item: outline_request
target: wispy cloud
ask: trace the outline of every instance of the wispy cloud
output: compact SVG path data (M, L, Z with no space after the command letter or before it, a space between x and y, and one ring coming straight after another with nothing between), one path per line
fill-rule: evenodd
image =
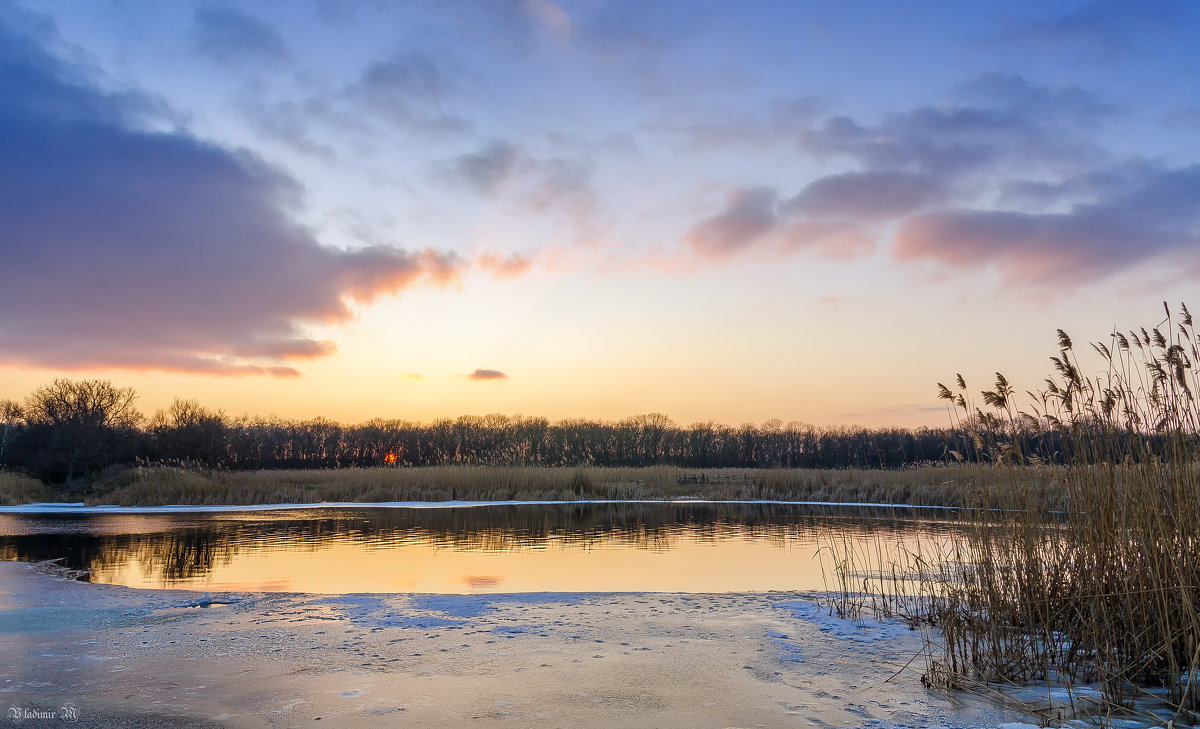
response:
M594 225L599 212L599 198L592 185L592 163L589 157L571 156L537 155L520 146L505 140L492 140L475 149L435 163L433 176L444 183L498 201L507 202L538 213L555 213L566 219L580 232L590 230Z
M379 144L391 138L397 128L432 139L454 138L471 132L475 123L459 108L466 93L452 64L438 55L411 53L395 54L372 61L350 80L327 87L309 82L302 94L288 96L264 95L258 87L240 100L237 106L248 122L275 142L281 142L300 152L331 162L375 150Z
M750 188L730 191L722 210L699 223L687 236L685 240L692 253L705 260L722 260L750 252L776 256L803 252L827 259L851 259L871 254L876 246L871 237L863 233L854 222L796 219L794 212L803 208L792 201L780 201L777 191L769 188Z
M278 65L293 59L280 33L261 19L232 8L208 7L197 9L194 14L192 32L193 42L202 53L215 62L231 66L267 64Z
M509 279L519 277L529 272L533 264L533 260L528 256L518 253L513 253L506 256L494 253L481 253L474 259L474 265L490 273L493 278L500 279Z
M1002 34L1002 40L1023 42L1051 48L1067 45L1083 45L1105 53L1124 49L1136 41L1171 31L1188 3L1165 0L1160 2L1134 3L1117 0L1093 0L1049 19L1022 24Z

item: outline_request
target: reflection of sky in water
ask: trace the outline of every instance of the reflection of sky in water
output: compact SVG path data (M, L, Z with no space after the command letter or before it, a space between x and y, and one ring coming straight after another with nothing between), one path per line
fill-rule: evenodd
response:
M956 528L953 523L879 509L843 509L762 505L675 504L499 506L456 509L319 508L281 512L127 515L0 515L0 558L30 560L64 558L68 566L93 569L93 581L138 587L333 593L360 592L466 593L477 592L674 591L697 592L826 589L831 547L855 550L868 569L876 565L878 541L918 552Z

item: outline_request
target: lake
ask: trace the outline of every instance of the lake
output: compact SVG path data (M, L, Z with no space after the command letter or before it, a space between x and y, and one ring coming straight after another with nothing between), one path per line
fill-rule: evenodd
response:
M856 563L868 572L878 566L879 547L928 550L930 544L944 543L958 527L951 512L895 508L739 503L670 502L666 503L585 503L410 507L351 506L245 511L155 511L144 513L68 510L45 513L0 513L0 559L31 561L62 559L65 566L91 571L90 581L153 589L327 593L694 592L711 593L834 589L830 546L857 552Z

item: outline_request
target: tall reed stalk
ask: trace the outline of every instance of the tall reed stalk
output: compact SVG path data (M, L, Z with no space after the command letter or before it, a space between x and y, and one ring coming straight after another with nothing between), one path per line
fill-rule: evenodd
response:
M1100 360L1099 375L1085 375L1069 336L1059 330L1059 353L1051 359L1055 372L1040 391L1029 392L1029 408L1019 410L1010 383L998 373L995 389L981 393L988 412L974 407L960 375L956 391L939 384L940 396L953 403L956 423L970 438L961 445L980 457L973 485L973 502L959 539L934 551L892 554L893 573L911 576L874 584L876 612L899 613L928 627L926 684L949 688L988 685L1096 686L1101 698L1088 712L1104 720L1157 705L1156 720L1194 723L1200 702L1200 548L1200 386L1196 366L1200 353L1191 315L1184 306L1177 322L1170 311L1156 328L1113 334L1110 342L1090 346ZM1053 489L1040 486L1051 473Z

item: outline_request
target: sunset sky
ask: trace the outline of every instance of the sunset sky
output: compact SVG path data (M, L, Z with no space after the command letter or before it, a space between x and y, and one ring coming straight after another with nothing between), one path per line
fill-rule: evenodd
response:
M658 411L680 423L794 421L817 424L938 425L947 422L934 385L960 372L979 390L999 368L1023 391L1046 376L1060 326L1081 342L1162 320L1162 303L1200 299L1200 2L875 2L574 0L261 0L243 3L124 0L0 0L0 398L18 399L56 377L103 377L137 389L147 414L182 395L226 412L361 421L375 416L415 420L492 413L611 419Z

